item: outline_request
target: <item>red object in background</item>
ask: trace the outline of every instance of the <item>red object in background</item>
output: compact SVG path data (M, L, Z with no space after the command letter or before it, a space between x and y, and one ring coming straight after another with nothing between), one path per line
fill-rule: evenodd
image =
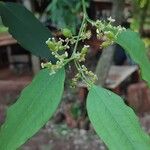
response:
M127 92L127 101L130 107L131 106L136 112L141 113L150 112L150 90L146 84L145 82L138 82L140 83L136 83L129 86Z

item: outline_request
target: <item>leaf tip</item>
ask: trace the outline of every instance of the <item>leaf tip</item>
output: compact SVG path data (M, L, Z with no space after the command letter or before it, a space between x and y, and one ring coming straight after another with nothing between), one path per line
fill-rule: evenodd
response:
M3 7L5 3L1 1L0 2L0 7ZM1 13L1 8L0 11Z

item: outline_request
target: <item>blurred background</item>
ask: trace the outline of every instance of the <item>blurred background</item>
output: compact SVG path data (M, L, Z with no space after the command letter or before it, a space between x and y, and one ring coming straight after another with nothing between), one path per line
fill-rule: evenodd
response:
M32 138L19 149L26 150L55 150L59 149L64 150L105 150L106 148L102 141L99 140L92 127L89 121L85 107L87 92L86 86L80 81L75 89L70 88L70 81L76 73L75 67L70 64L67 74L67 78L65 84L65 90L62 102L54 117ZM122 96L126 104L133 108L135 112L139 117L142 126L147 133L150 134L150 90L144 81L142 81L138 65L128 56L120 46L116 44L105 49L100 48L101 39L97 39L95 29L89 25L88 28L92 32L92 36L89 40L85 40L84 44L89 44L90 48L85 64L89 69L96 73L99 79L96 83L105 87ZM19 45L15 39L8 33L8 29L3 24L0 17L0 125L4 122L6 115L6 109L16 101L22 89L30 83L33 77L40 69L40 63L44 61L31 54ZM87 10L89 17L94 20L100 19L105 21L110 16L116 20L114 25L120 25L126 28L129 28L139 33L145 44L147 54L150 60L150 0L86 0ZM62 36L60 29L65 28L70 28L73 34L77 34L81 24L83 14L82 9L81 0L5 0L3 2L10 2L19 3L24 6L36 16L51 32L54 37L58 38ZM67 51L70 55L72 51L71 49Z

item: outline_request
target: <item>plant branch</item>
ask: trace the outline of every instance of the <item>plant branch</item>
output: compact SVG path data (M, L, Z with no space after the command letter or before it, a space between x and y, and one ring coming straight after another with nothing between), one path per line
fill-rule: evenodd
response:
M80 38L84 29L84 26L87 20L87 16L86 7L85 0L82 0L83 14L83 18L82 23L80 28L79 33L77 37L77 40L74 47L73 53L71 57L73 57L77 50L78 45L80 40ZM85 81L88 86L90 85L89 81L88 80L84 74L84 72L83 72L81 67L78 61L74 60L75 65L78 71L80 71L80 72L82 76L81 79L82 77L83 81Z

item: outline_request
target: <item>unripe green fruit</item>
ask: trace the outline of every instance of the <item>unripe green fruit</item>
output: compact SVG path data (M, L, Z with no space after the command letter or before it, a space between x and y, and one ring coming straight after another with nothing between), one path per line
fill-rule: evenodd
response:
M70 30L66 28L65 27L62 31L63 35L67 38L68 38L72 37L72 33L71 30Z

